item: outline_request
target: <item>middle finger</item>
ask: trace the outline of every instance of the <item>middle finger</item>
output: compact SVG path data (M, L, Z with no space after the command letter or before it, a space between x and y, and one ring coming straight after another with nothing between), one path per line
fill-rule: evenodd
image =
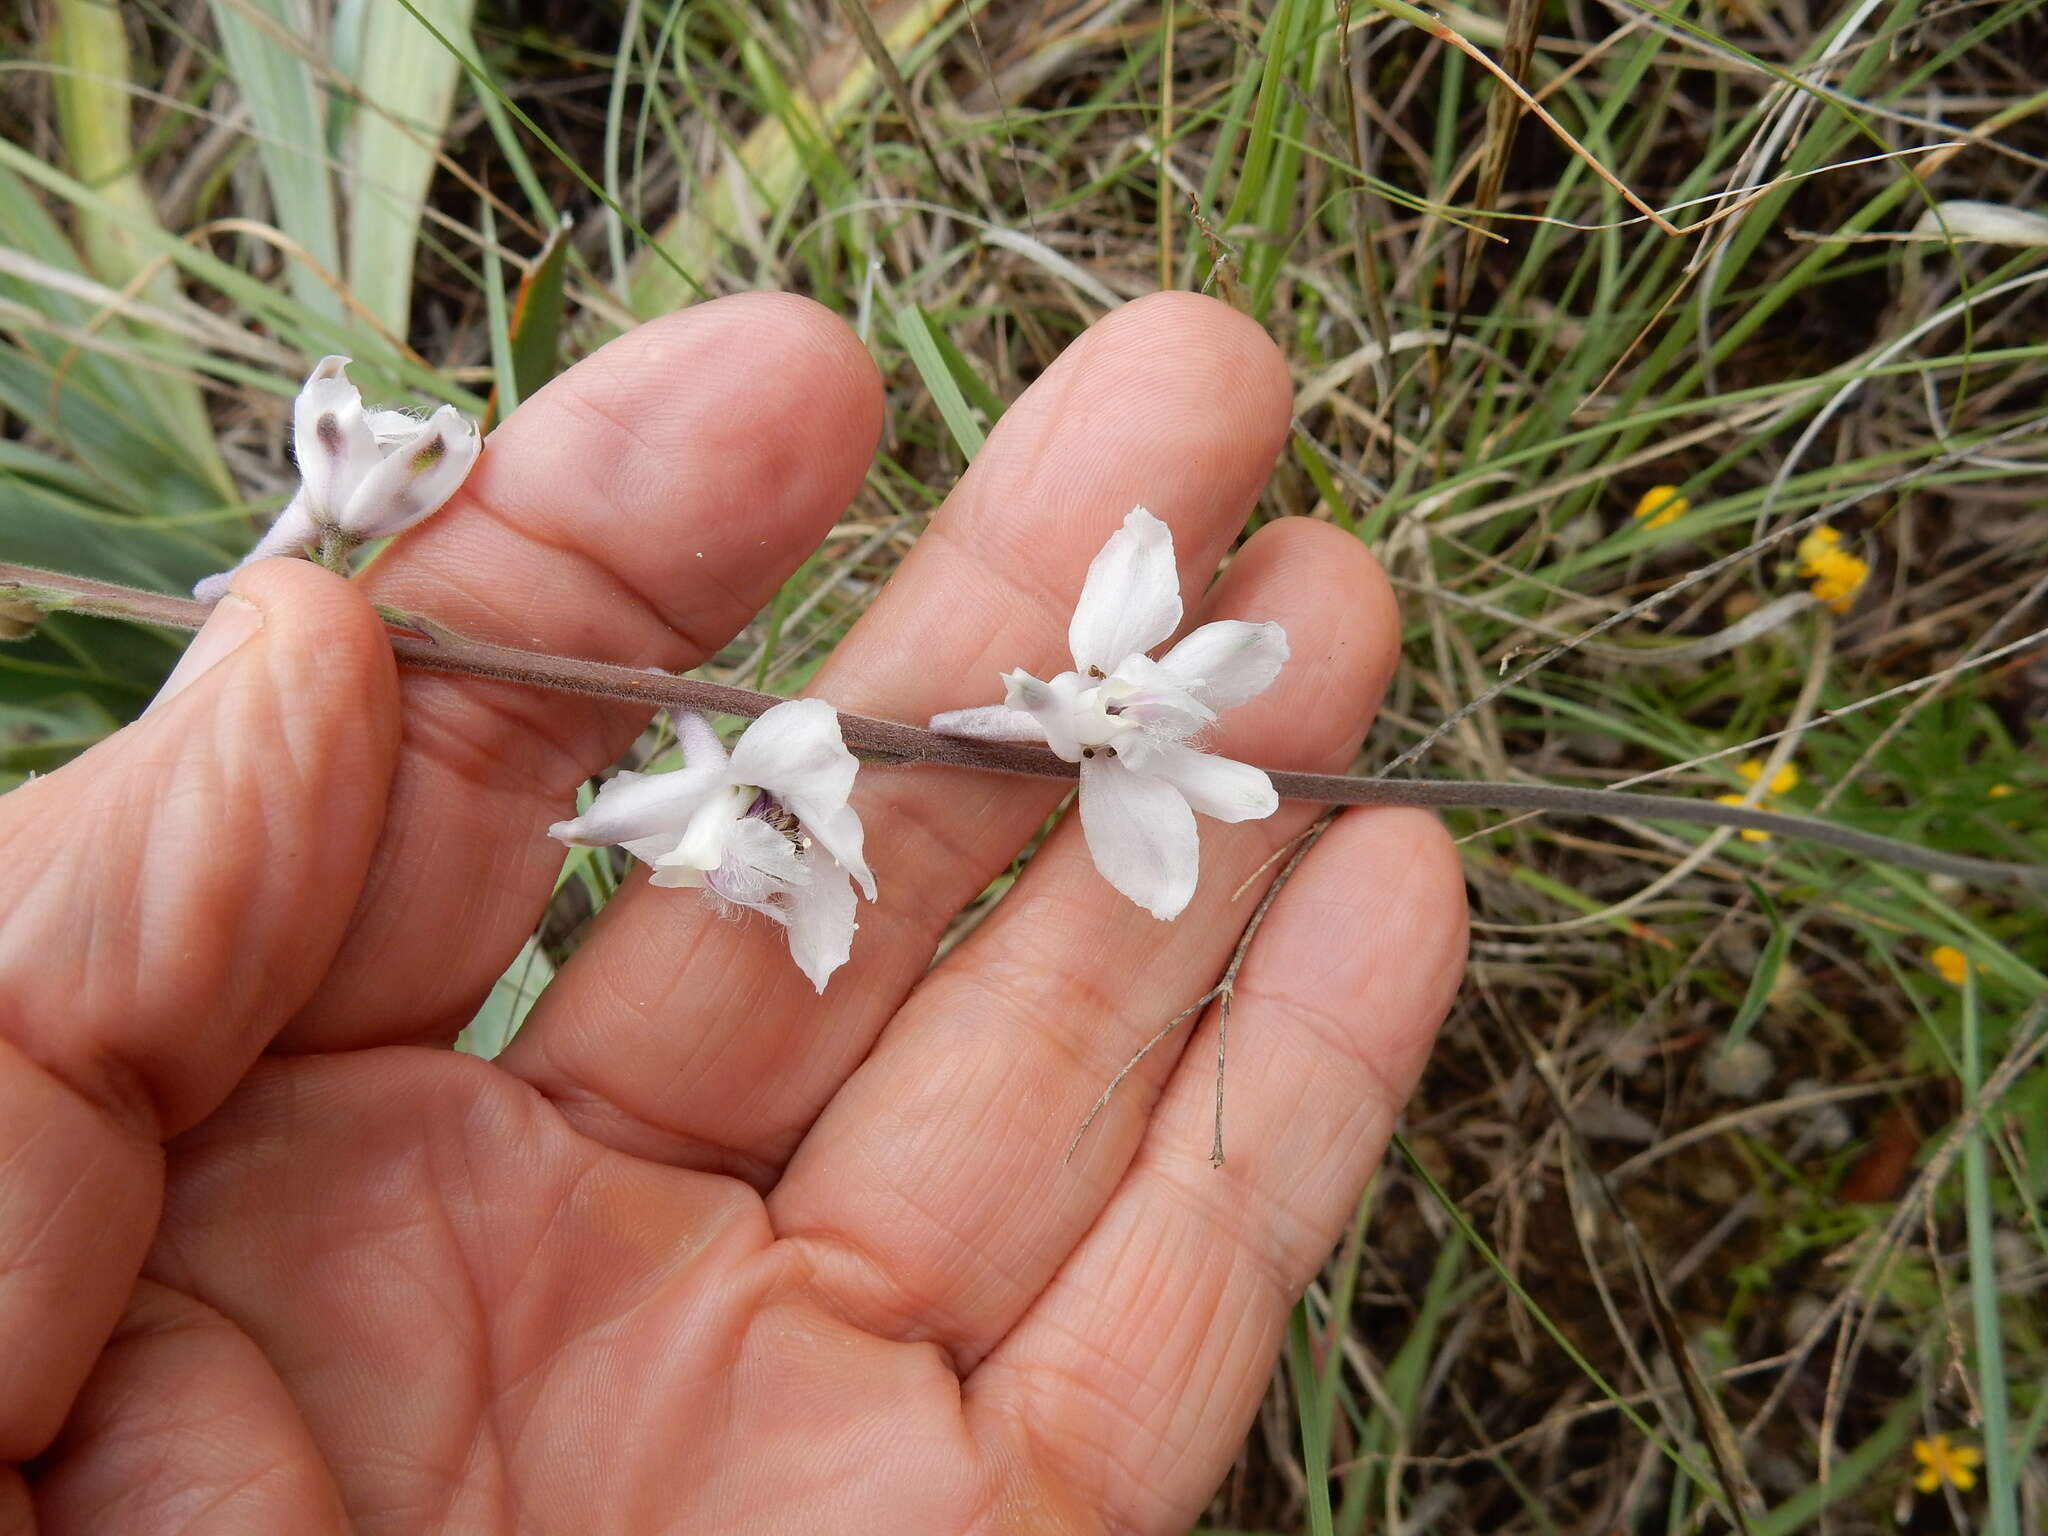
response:
M1186 1023L1129 1072L1068 1162L1063 1153L1096 1097L1137 1050L1216 982L1272 872L1267 863L1315 819L1316 807L1288 802L1269 818L1229 826L1201 821L1201 880L1185 912L1163 924L1113 890L1094 868L1077 815L1067 813L997 910L931 973L812 1131L769 1199L770 1220L838 1314L886 1337L938 1341L969 1369L1044 1289L1116 1188L1193 1025ZM1294 653L1272 686L1216 724L1215 751L1279 768L1327 772L1347 767L1389 675L1397 650L1392 594L1362 542L1309 519L1283 519L1252 538L1204 607L1203 619L1279 620Z

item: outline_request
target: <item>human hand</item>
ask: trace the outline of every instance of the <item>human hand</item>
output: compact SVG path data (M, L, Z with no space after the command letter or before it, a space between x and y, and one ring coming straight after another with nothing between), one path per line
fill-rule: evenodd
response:
M1458 980L1465 944L1460 870L1441 828L1414 810L1347 811L1281 891L1240 975L1230 1037L1228 1162L1209 1166L1216 1019L1148 1055L1064 1163L1076 1124L1132 1051L1217 979L1266 880L1234 894L1315 812L1291 803L1268 821L1203 826L1202 887L1178 921L1159 924L1099 879L1069 818L977 930L928 970L946 924L1040 827L1061 786L932 768L865 768L856 795L880 889L846 966L817 998L767 922L721 922L689 894L628 885L495 1064L446 1046L529 930L561 859L543 831L645 723L632 708L396 668L364 593L302 561L251 565L150 714L77 762L0 800L0 845L16 886L0 920L0 1532L1179 1530L1227 1469L1264 1388L1290 1304L1320 1265L1380 1155ZM691 667L743 626L832 524L859 486L882 420L878 381L858 341L815 305L750 294L647 325L575 368L501 427L463 493L362 578L369 595L478 637L643 666ZM1081 572L1137 501L1169 521L1190 595L1225 554L1286 436L1291 388L1280 357L1251 323L1208 301L1172 294L1128 305L1077 342L1019 401L812 690L844 709L916 722L987 697L999 669L1057 664ZM1271 767L1343 769L1396 659L1389 589L1356 539L1302 519L1263 528L1187 617L1279 619L1294 655L1273 688L1223 719L1217 749Z

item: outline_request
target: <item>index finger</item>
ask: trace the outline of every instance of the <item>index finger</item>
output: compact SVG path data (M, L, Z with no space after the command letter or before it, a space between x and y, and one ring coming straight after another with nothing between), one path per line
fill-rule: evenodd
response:
M46 1445L126 1302L158 1215L163 1140L192 1125L224 1100L335 952L376 835L398 736L394 664L380 625L360 594L303 561L267 560L244 569L150 712L63 768L0 798L0 864L14 877L0 908L0 1361L0 1463L27 1460Z

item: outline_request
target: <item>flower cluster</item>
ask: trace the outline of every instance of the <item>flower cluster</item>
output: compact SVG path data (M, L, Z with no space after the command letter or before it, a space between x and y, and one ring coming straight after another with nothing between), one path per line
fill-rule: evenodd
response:
M1757 801L1760 808L1771 809L1771 799L1790 793L1800 782L1799 772L1792 764L1786 762L1773 773L1764 796ZM1753 786L1762 778L1765 764L1759 759L1749 759L1738 765L1737 774ZM1738 835L1746 842L1761 843L1769 840L1770 834L1754 828L1743 828ZM1748 798L1743 794L1729 793L1716 796L1717 804L1743 806Z
M1131 511L1090 566L1068 633L1075 668L1044 681L1020 670L1005 675L1005 704L940 715L932 728L966 736L1043 743L1080 769L1080 813L1086 841L1100 870L1117 889L1162 920L1178 916L1193 895L1200 860L1194 813L1231 823L1272 815L1278 798L1263 770L1203 753L1190 743L1226 709L1263 692L1288 658L1287 641L1278 624L1229 621L1201 625L1157 661L1149 655L1180 627L1182 607L1170 532L1142 506ZM762 713L729 753L707 720L687 712L674 717L684 766L663 774L620 772L603 785L586 813L550 826L550 835L572 846L619 846L649 867L656 886L700 889L719 909L754 911L785 927L794 961L819 992L848 957L857 927L855 888L874 902L877 888L864 856L862 825L849 801L858 767L829 703L788 700ZM294 440L301 481L298 492L245 561L317 547L331 561L365 541L397 533L438 509L461 484L481 451L476 426L445 405L423 421L400 411L368 410L346 374L347 358L327 357L315 367L294 403ZM207 601L225 594L232 571L201 581L195 594Z
M1200 626L1156 662L1148 654L1179 627L1182 609L1170 534L1163 522L1137 507L1091 563L1068 635L1075 668L1044 682L1020 670L1006 675L1006 704L939 715L932 728L984 739L1046 742L1063 760L1080 764L1082 824L1096 864L1116 888L1163 920L1177 916L1191 898L1199 868L1194 812L1230 822L1270 816L1278 800L1264 771L1197 751L1188 741L1227 709L1269 686L1289 654L1279 625L1227 621ZM863 856L861 823L849 802L857 768L830 704L807 698L777 704L749 726L729 755L706 720L686 713L675 719L685 766L665 774L620 773L605 784L586 814L550 827L551 836L577 846L617 845L652 868L652 884L702 889L718 906L759 912L786 928L793 958L818 991L847 959L856 928L854 884L873 902L876 886Z
M423 420L401 410L369 410L346 375L347 358L329 355L315 366L295 400L293 423L294 451L301 479L299 491L241 563L323 547L344 554L366 541L396 534L439 509L463 483L482 450L477 425L446 404ZM193 591L204 602L225 595L232 571L204 578Z
M1148 654L1178 629L1183 613L1170 531L1143 506L1134 508L1091 563L1067 635L1074 668L1044 681L1020 670L1004 675L1004 704L952 711L932 718L931 729L979 739L1044 742L1061 758L1080 767L1079 807L1084 836L1097 868L1116 889L1161 920L1176 918L1192 897L1198 876L1199 844L1193 812L1229 823L1264 818L1278 807L1269 776L1255 767L1210 755L1188 744L1226 709L1245 702L1269 686L1290 654L1278 624L1220 621L1197 627L1157 661Z
M1820 524L1807 533L1797 545L1797 563L1799 574L1810 581L1812 596L1840 613L1846 613L1868 576L1870 568L1867 562L1842 548L1842 534L1826 524Z
M843 742L835 709L818 699L796 699L769 708L748 728L729 755L707 720L687 712L674 718L684 755L684 767L664 774L619 773L603 786L587 813L549 828L550 835L572 846L619 845L651 868L653 885L702 889L718 907L756 911L787 928L792 958L818 991L847 959L856 929L854 883L871 902L877 889L864 857L862 825L849 802L858 764Z

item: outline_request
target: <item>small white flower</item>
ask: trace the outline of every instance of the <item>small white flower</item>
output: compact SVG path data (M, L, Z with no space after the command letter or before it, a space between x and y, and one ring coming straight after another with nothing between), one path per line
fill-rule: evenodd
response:
M447 404L422 421L400 410L366 410L358 390L346 378L347 357L327 356L313 369L294 404L294 450L301 477L300 490L242 562L304 550L333 535L349 546L398 533L436 511L461 486L482 449L477 425ZM194 588L196 597L209 602L226 593L231 572L208 577Z
M863 827L848 801L859 764L843 742L835 709L820 699L785 700L764 713L745 731L729 756L708 722L692 712L674 717L686 762L679 770L653 775L622 771L604 785L585 815L549 827L550 836L577 846L619 845L652 868L654 885L703 889L716 901L760 912L786 927L793 959L821 994L831 973L847 960L856 926L853 881L871 902L877 891L863 854Z
M1277 795L1263 770L1208 754L1186 743L1226 709L1245 702L1269 686L1290 654L1283 629L1276 623L1215 622L1192 631L1157 662L1146 654L1171 636L1183 610L1169 529L1143 507L1136 507L1093 559L1067 637L1075 669L1044 682L1020 670L1005 675L1005 704L943 713L930 721L932 730L984 739L1046 742L1064 761L1080 763L1080 813L1086 841L1099 871L1121 892L1160 919L1177 917L1192 897L1198 873L1199 843L1192 812L1229 822L1264 818L1277 809Z

